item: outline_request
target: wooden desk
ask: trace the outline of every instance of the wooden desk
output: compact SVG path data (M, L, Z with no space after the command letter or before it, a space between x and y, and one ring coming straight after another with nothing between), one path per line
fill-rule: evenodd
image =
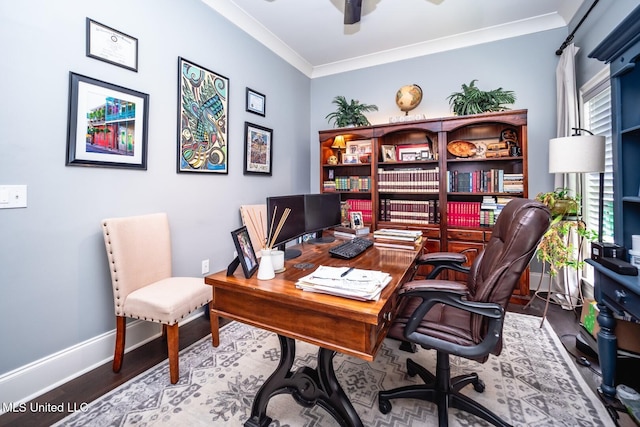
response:
M633 276L621 275L588 258L587 263L593 266L595 271L594 294L599 311L597 318L600 329L597 335L598 355L602 373L602 382L599 390L608 398L616 398L616 385L617 339L615 334L616 320L613 313L621 315L627 313L640 320L640 276Z
M397 311L399 286L411 278L415 260L422 249L410 250L384 249L373 246L356 258L347 261L329 257L328 249L342 241L327 244L304 244L297 247L302 250L302 256L285 262L286 271L267 281L259 281L256 276L246 279L239 268L233 276L226 276L226 270L205 277L205 283L212 286L213 292L211 315L217 322L219 316L249 324L278 334L281 347L281 360L275 371L262 386L254 401L250 419L245 423L245 427L267 427L272 420L265 415L269 399L277 394L288 393L303 406L319 405L328 411L344 426L362 426L361 420L335 377L332 361L336 351L369 361L373 360ZM384 271L392 276L391 282L385 287L378 301L363 302L335 296L302 291L294 286L298 279L313 272L319 265L338 266L354 266L358 268ZM295 340L300 340L319 346L317 368L303 367L293 373L291 369L295 355ZM295 268L300 263L310 263L314 266L307 269ZM213 340L215 347L220 343L216 325Z

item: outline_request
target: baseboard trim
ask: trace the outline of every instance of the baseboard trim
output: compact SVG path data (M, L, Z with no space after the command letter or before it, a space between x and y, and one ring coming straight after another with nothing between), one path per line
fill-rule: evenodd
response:
M113 356L115 333L115 329L23 366L0 376L0 415L12 409L11 402L15 405L27 402L65 383L106 363L111 363ZM126 342L130 344L125 348L125 353L133 350L162 335L160 324L138 320L127 322ZM179 324L185 324L203 315L203 310L197 310Z

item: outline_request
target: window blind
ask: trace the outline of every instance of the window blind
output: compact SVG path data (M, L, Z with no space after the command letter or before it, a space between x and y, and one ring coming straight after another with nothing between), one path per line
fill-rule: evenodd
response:
M611 119L611 92L608 76L598 84L593 86L590 90L583 93L583 118L584 128L590 131L595 135L601 135L606 137L604 182L603 191L604 209L602 222L603 226L603 242L613 242L613 163L611 130L612 126ZM583 217L590 229L597 230L599 222L599 173L586 173L585 178L585 188L583 204Z

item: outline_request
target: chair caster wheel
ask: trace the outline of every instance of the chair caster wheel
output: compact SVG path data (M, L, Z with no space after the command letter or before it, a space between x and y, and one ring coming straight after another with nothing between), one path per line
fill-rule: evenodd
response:
M473 382L473 386L475 391L479 393L483 393L485 389L485 384L482 380L478 379L478 380Z
M389 400L379 398L379 409L382 414L386 414L390 412L392 408L392 405Z

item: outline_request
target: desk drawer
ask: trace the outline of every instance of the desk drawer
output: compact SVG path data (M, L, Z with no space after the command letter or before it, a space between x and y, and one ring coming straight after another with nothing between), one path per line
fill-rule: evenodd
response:
M640 308L640 295L633 292L621 284L616 283L612 281L607 280L607 286L601 286L600 289L604 295L607 304L612 310L620 312L616 314L623 315L622 311L630 314L636 317L640 317L639 306Z
M484 242L484 232L480 230L470 230L452 229L447 230L447 239L450 240L469 241Z

